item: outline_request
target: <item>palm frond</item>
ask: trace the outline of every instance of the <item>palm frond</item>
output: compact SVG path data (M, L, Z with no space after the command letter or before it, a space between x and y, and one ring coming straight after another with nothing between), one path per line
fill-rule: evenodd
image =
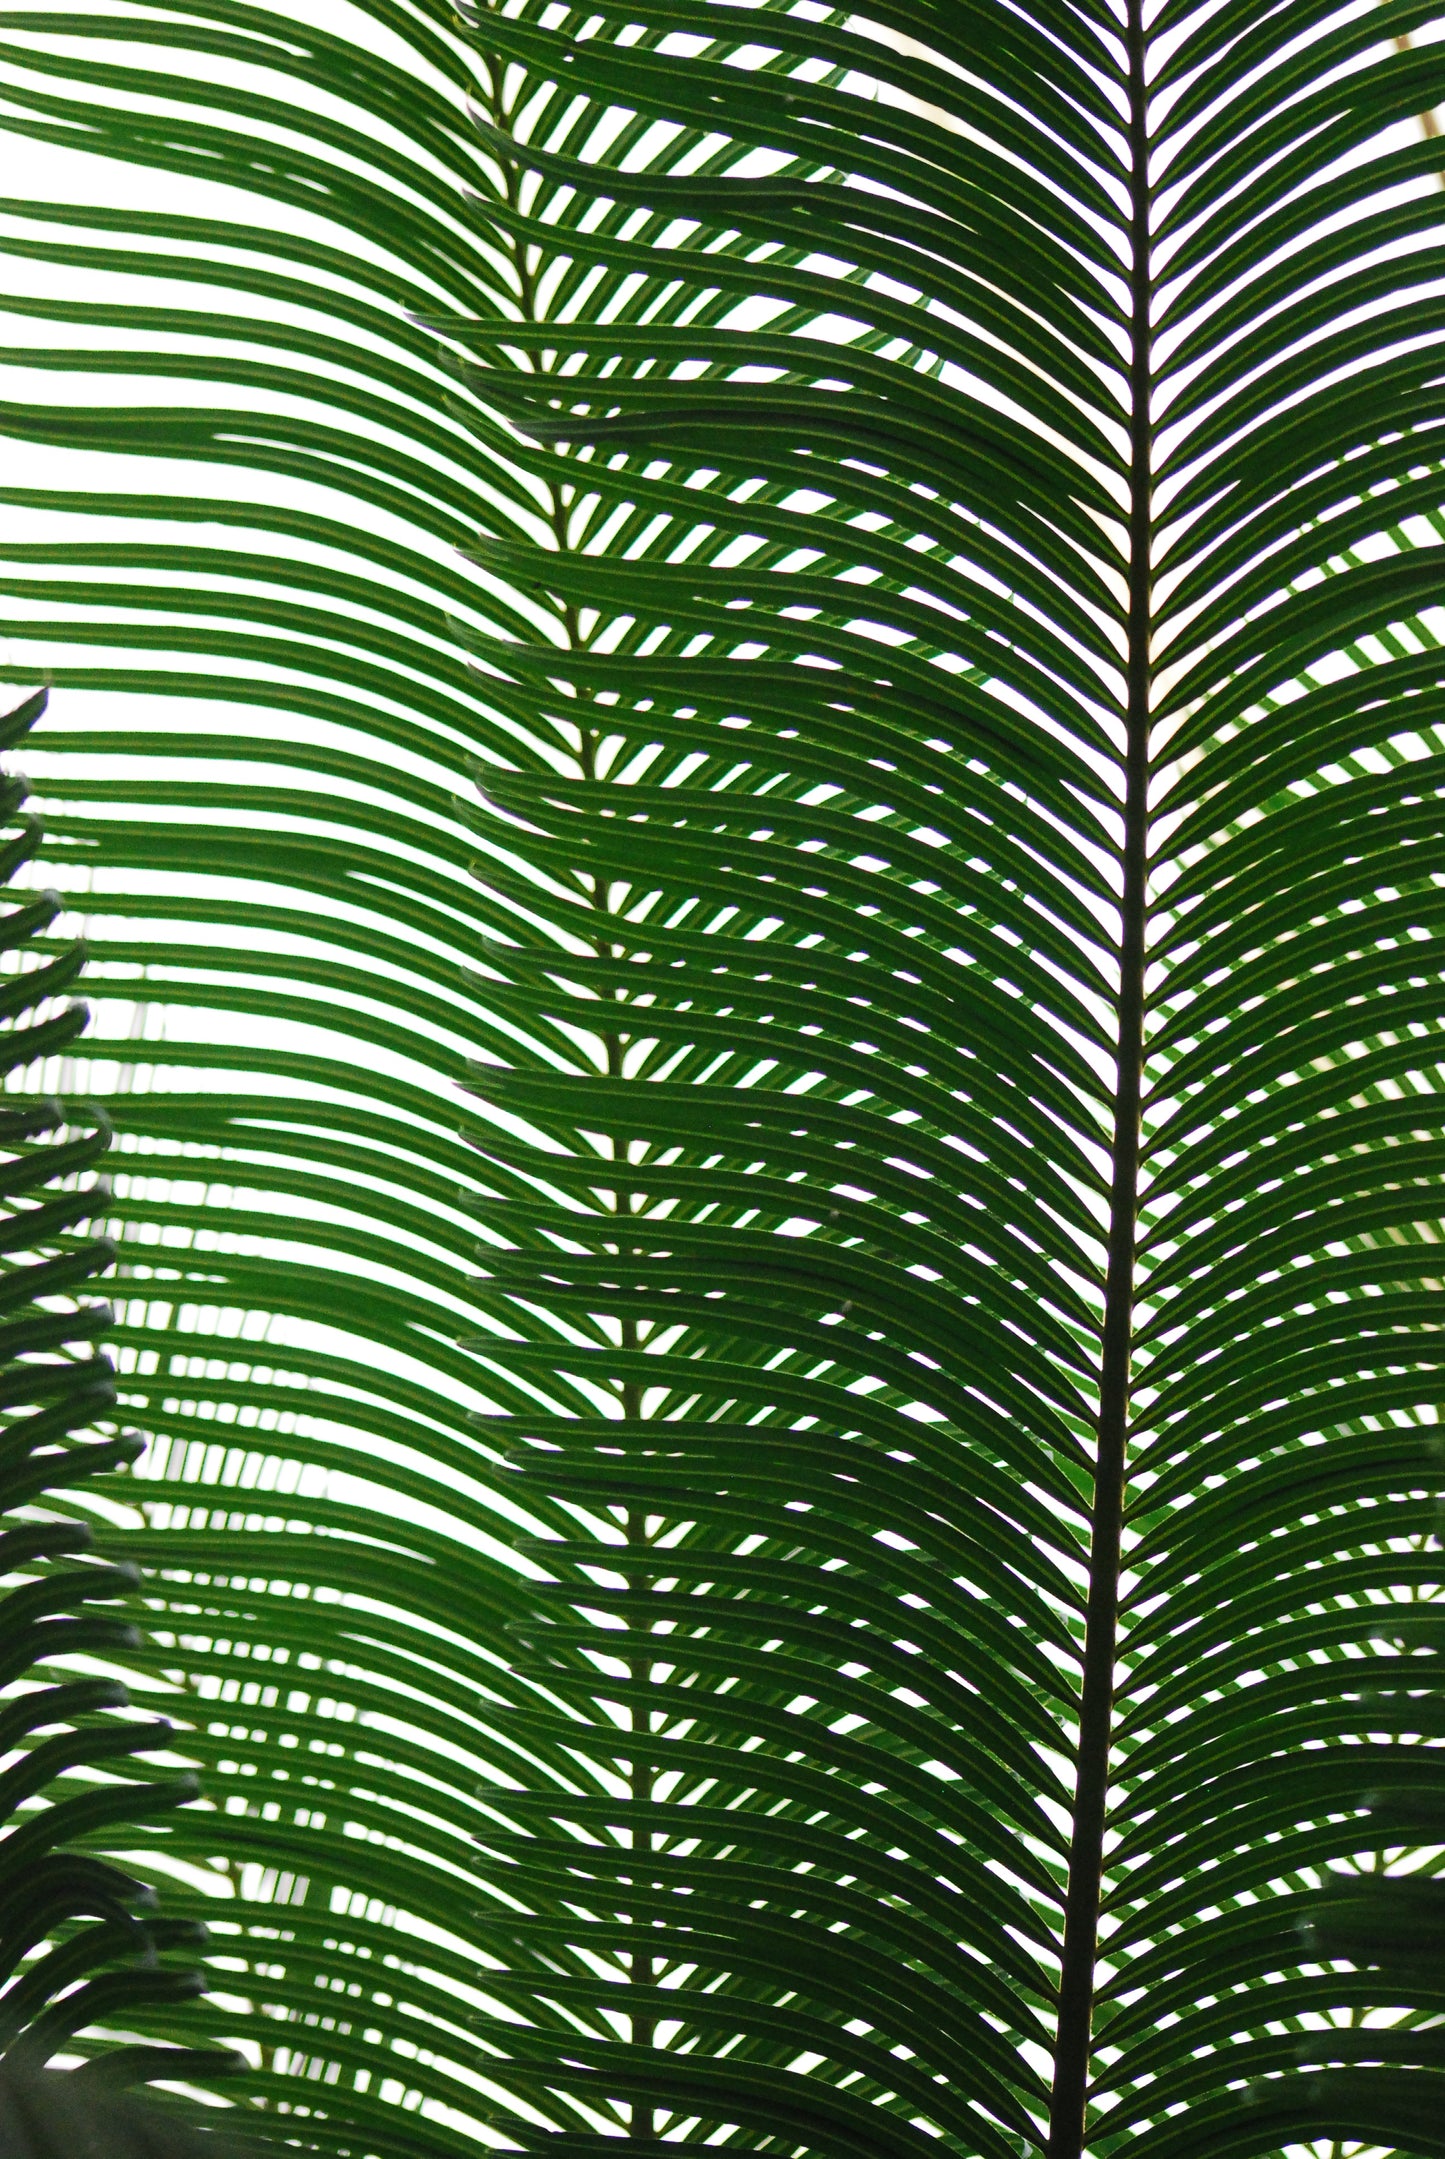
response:
M85 913L115 1081L125 1409L153 1450L109 1501L153 1603L153 1671L183 1701L221 1818L180 1814L178 1914L213 1908L235 1979L222 2022L302 2137L335 2151L702 2144L797 2154L1267 2154L1322 2139L1440 2153L1439 2007L1416 1927L1440 1814L1437 1559L1438 927L1439 141L1415 125L1445 92L1428 6L802 8L643 0L626 8L359 6L326 30L213 1L11 22L7 125L193 190L183 208L30 203L6 240L17 260L112 281L99 299L52 286L14 305L66 337L24 361L98 386L7 421L30 444L165 460L151 489L7 488L15 510L85 509L86 537L25 537L9 549L23 637L72 703L50 730L50 864Z
M83 971L85 949L75 944L42 961L36 947L63 905L54 891L17 892L0 919L6 978L0 1009L6 1105L0 1112L4 1208L0 1224L0 1407L4 1410L0 1465L0 1565L10 1585L0 1602L0 1747L7 1761L0 1783L0 2142L19 2159L106 2132L92 2120L93 2095L129 2083L224 2070L225 2058L192 2050L117 2044L114 2029L205 1991L195 1955L206 1936L194 1923L150 1915L155 1893L94 1849L129 1833L164 1838L167 1815L198 1796L194 1776L149 1774L143 1758L168 1746L170 1724L115 1715L131 1706L126 1687L105 1671L140 1646L140 1632L116 1603L139 1585L138 1570L86 1557L93 1540L84 1524L66 1518L64 1498L142 1451L136 1434L107 1432L116 1402L114 1365L96 1345L111 1321L109 1306L76 1298L115 1261L114 1241L85 1231L110 1194L93 1174L111 1142L108 1121L25 1091L28 1067L59 1054L87 1025L85 1004L61 1001ZM7 886L44 845L43 825L22 809L25 781L9 773L0 779L0 817L10 829L0 853L0 878ZM43 692L0 720L0 748L11 749L41 715ZM64 2074L43 2067L78 2041L89 2060ZM152 2116L125 2100L120 2106L137 2139ZM188 2133L175 2125L177 2154Z

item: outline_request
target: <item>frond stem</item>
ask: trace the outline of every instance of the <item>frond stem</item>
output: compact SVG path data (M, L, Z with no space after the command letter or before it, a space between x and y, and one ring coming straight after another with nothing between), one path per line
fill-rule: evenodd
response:
M1091 2033L1113 1709L1135 1274L1142 1092L1152 607L1151 204L1144 0L1128 0L1127 31L1131 189L1131 276L1129 597L1123 870L1120 912L1118 1039L1109 1236L1075 1802L1067 1892L1048 2159L1081 2159L1085 2143Z

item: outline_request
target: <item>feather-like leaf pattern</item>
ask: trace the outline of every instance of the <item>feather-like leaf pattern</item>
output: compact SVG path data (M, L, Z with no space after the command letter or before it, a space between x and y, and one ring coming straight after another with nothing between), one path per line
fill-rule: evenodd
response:
M127 1414L157 1436L121 1545L150 1571L156 1675L182 1693L228 1847L200 1815L187 1856L230 1940L225 2030L301 2137L338 2152L703 2144L796 2154L1271 2153L1321 2140L1441 2152L1437 2003L1414 1933L1440 1817L1437 1555L1438 929L1438 139L1416 125L1445 89L1428 6L824 6L640 0L626 7L359 5L318 25L208 0L202 6L8 18L9 125L186 184L175 206L17 205L5 242L37 281L15 310L63 339L24 364L95 378L94 391L9 412L16 437L128 460L75 539L39 523L9 550L23 647L76 701L52 729L54 872L84 894L117 1081ZM6 500L48 514L64 497L50 479Z

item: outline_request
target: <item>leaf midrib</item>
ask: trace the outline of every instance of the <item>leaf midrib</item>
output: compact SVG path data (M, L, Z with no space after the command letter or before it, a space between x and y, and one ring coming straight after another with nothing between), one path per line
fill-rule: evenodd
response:
M1127 0L1130 275L1130 489L1122 883L1120 900L1118 1026L1107 1269L1074 1814L1065 1915L1048 2159L1083 2159L1111 1741L1129 1409L1144 1061L1144 997L1148 800L1150 757L1153 502L1151 185L1144 0Z

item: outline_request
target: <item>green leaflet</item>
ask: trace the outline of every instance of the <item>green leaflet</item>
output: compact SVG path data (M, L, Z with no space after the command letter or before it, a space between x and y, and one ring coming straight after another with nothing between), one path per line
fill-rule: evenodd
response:
M4 17L5 124L41 158L63 145L90 189L7 202L9 439L48 451L3 489L10 676L59 690L38 749L50 875L83 918L101 1008L86 1080L115 1125L119 1385L150 1452L92 1503L107 1548L143 1569L150 1635L137 1657L206 1782L155 1847L169 1914L211 1921L216 1996L147 2010L147 2034L242 2049L234 2091L328 2154L665 2151L1270 2158L1301 2143L1443 2153L1438 1975L1424 1954L1445 1799L1438 1675L1441 787L1437 140L1415 125L1445 84L1427 7L880 5L869 13L651 0L618 11L397 0L290 18L228 0L133 10Z

